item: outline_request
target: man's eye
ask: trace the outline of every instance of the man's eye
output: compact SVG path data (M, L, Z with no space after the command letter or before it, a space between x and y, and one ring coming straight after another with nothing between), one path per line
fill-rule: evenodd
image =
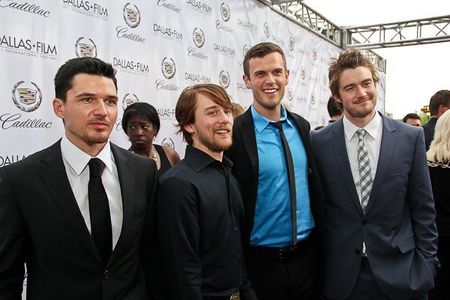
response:
M117 101L114 99L110 98L105 101L107 105L116 105Z
M86 98L82 98L81 100L86 103L91 103L93 99L89 97L84 97Z

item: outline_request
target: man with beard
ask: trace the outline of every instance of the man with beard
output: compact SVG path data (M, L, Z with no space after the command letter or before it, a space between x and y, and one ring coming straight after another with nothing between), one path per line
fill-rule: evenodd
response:
M241 229L243 221L243 206L238 184L231 174L232 163L223 155L223 151L231 147L233 119L230 98L222 87L212 84L199 84L185 89L181 94L177 103L175 113L179 128L188 144L184 158L161 178L157 201L159 237L161 242L163 261L171 299L177 300L234 299L256 299L247 279L241 244Z
M376 111L377 94L376 87L378 80L376 68L369 59L356 49L343 52L331 64L329 70L329 83L332 96L343 105L344 117L311 135L312 145L325 195L326 209L324 235L325 256L324 261L325 271L322 292L326 299L376 300L389 299L427 299L427 291L433 287L433 279L439 265L436 254L437 238L434 204L425 154L424 134L422 129L387 118Z
M98 58L73 58L60 67L55 77L55 97L53 101L53 108L56 115L63 120L65 132L63 138L48 148L34 154L19 162L0 169L0 300L21 299L24 276L24 262L27 269L27 299L42 299L93 300L104 299L143 300L150 299L145 283L144 266L151 266L158 259L155 245L156 237L153 231L153 207L157 182L155 162L120 148L108 141L117 117L117 82L114 68Z
M241 185L245 211L244 248L249 277L259 299L275 299L279 300L298 299L307 299L316 300L318 291L319 256L317 244L317 229L321 222L320 190L309 142L310 124L299 115L291 113L280 104L284 96L289 75L283 50L275 44L265 42L254 46L245 54L243 80L253 94L253 104L244 114L236 118L233 130L233 145L226 154L234 163L232 171Z

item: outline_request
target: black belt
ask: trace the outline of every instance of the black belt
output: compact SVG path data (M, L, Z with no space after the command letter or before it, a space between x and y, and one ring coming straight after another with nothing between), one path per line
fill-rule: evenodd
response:
M295 256L299 253L301 249L308 245L312 239L311 235L304 240L299 241L296 245L282 248L267 247L261 246L249 246L249 253L269 257L276 260L287 260Z

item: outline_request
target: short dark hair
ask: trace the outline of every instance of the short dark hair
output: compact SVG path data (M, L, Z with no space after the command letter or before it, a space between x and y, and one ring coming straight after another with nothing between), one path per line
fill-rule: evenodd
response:
M112 65L101 60L97 58L87 57L81 57L79 58L74 58L69 60L60 67L57 72L54 79L55 89L55 97L64 101L66 100L66 94L69 89L71 89L73 79L76 75L81 74L97 75L107 77L112 79L117 90L117 80L115 76L116 72Z
M417 113L409 113L404 116L402 121L405 123L406 123L407 119L416 119L421 120L420 117Z
M190 145L193 143L192 134L186 131L184 127L187 125L195 123L195 113L197 106L197 97L199 93L210 98L213 102L227 109L231 109L232 106L230 98L226 92L222 87L215 84L196 84L198 85L189 86L184 89L179 97L175 110L175 114L179 129L178 132L182 132L185 141Z
M341 52L337 59L332 59L329 68L329 87L332 95L339 96L339 79L342 72L347 69L354 69L361 66L369 69L372 75L373 83L377 83L379 80L376 67L372 62L370 58L357 49L352 49Z
M128 124L130 120L133 116L138 115L143 117L147 119L153 126L155 130L154 135L155 137L159 131L160 127L160 121L158 113L154 106L153 106L148 103L142 102L138 102L130 105L125 109L122 119L122 127L125 133L127 133Z
M339 116L341 116L343 113L343 108L342 103L338 102L332 97L330 97L327 104L327 109L330 117Z
M431 98L429 103L429 107L431 115L437 115L439 111L439 106L442 105L447 105L447 107L450 103L450 90L440 90L434 94Z
M286 60L285 54L284 53L282 49L277 45L273 43L269 42L265 42L254 45L252 48L251 47L245 55L243 63L244 74L248 77L250 77L249 70L249 60L256 57L261 58L271 53L278 52L282 57L285 69L287 69Z

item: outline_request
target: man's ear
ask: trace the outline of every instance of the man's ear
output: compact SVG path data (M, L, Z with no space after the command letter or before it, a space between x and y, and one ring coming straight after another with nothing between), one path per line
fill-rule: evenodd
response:
M64 101L58 98L54 98L52 103L54 112L59 118L64 119Z
M244 74L242 78L245 84L248 89L251 89L251 86L250 79Z
M341 104L342 104L342 101L338 95L332 95L333 99L337 102Z
M195 134L196 132L194 124L186 124L188 125L184 125L184 130L191 134Z

